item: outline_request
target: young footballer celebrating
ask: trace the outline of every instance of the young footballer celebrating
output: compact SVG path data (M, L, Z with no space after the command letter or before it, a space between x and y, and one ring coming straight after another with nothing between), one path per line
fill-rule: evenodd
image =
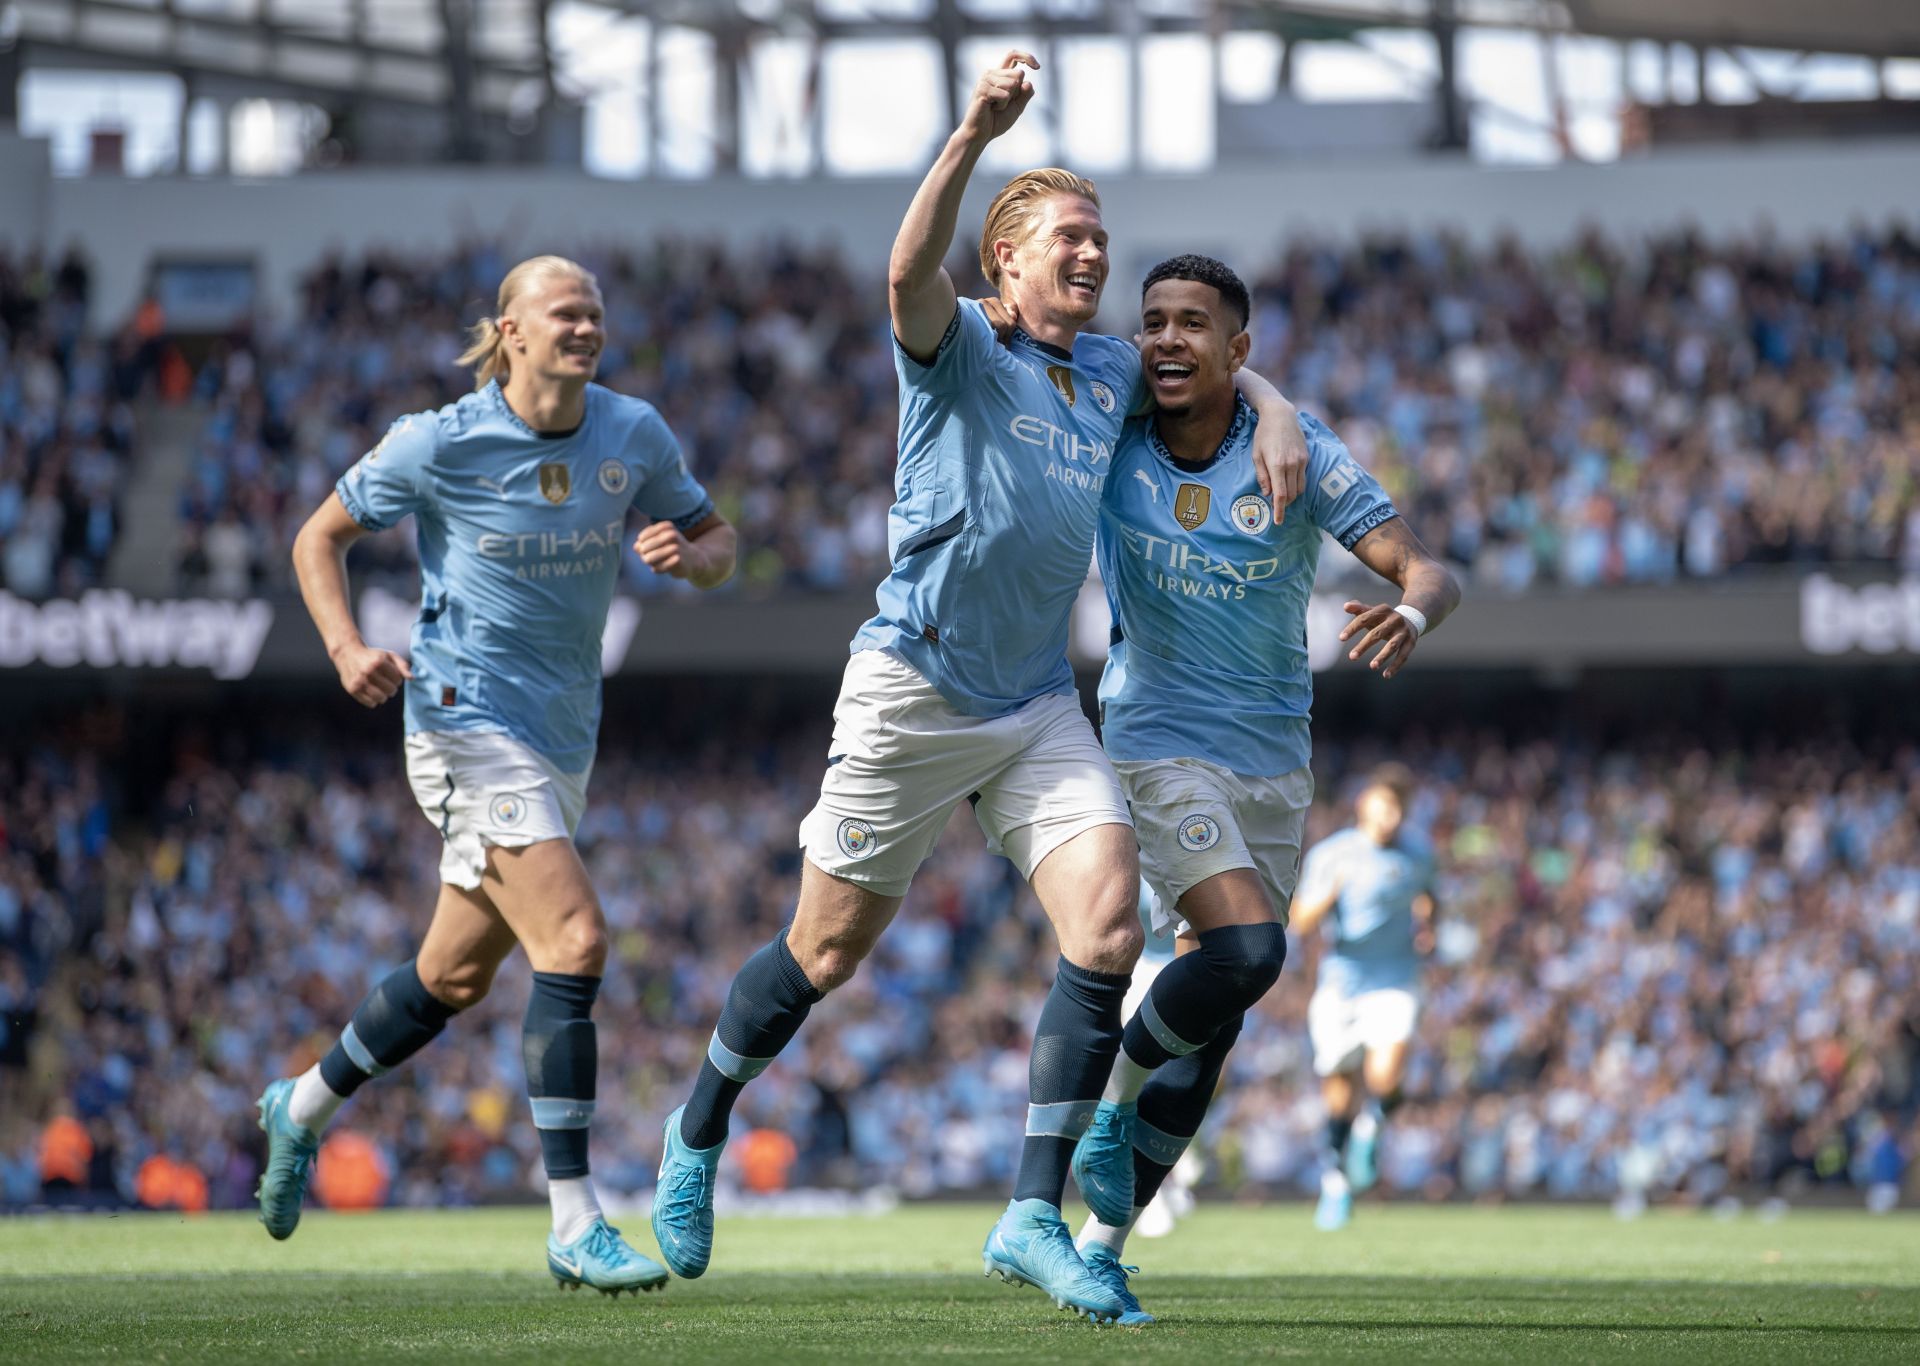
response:
M272 1082L258 1104L270 1151L259 1192L262 1220L276 1240L292 1235L323 1130L348 1096L429 1044L455 1014L485 997L499 964L519 944L534 970L522 1041L532 1110L549 1179L553 1219L547 1266L559 1285L638 1293L666 1282L666 1269L633 1251L603 1219L588 1172L588 1128L595 1109L597 1042L591 1015L608 952L605 918L571 839L583 810L601 710L601 646L631 509L651 519L633 546L651 569L711 589L732 574L736 538L687 469L676 440L652 405L592 384L605 342L601 296L592 274L565 258L542 256L517 264L498 287L497 316L479 324L463 362L477 365L478 389L445 408L404 417L347 473L297 537L293 556L301 591L347 692L369 708L404 692L407 772L422 811L444 837L440 896L416 956L373 986L330 1052L303 1076ZM348 600L345 555L352 542L412 514L417 520L424 593L407 658L369 646L358 633Z
M1119 1044L1121 1003L1140 944L1137 858L1123 793L1076 697L1066 649L1070 613L1090 562L1098 513L1122 425L1143 398L1138 358L1130 344L1089 332L1110 267L1096 187L1063 169L1016 176L989 204L979 249L981 268L1021 327L1003 350L979 302L958 299L944 266L967 180L989 142L1012 126L1032 96L1032 58L1016 51L980 79L964 117L912 200L891 255L889 297L901 394L899 461L889 534L892 569L878 590L878 613L854 636L819 801L800 827L806 862L792 924L748 961L735 979L689 1101L669 1117L652 1222L667 1264L680 1276L699 1276L711 1259L713 1182L735 1097L788 1045L814 1004L849 978L885 929L957 803L970 800L990 843L1026 875L1059 936L1060 959L1034 1038L1027 1123L1015 1196L985 1243L984 1266L1098 1320L1117 1317L1123 1305L1085 1269L1058 1211L1073 1146L1091 1116ZM1305 456L1285 400L1262 384L1277 419L1259 457L1277 502L1296 493Z
M1234 272L1210 258L1183 255L1155 266L1144 282L1139 356L1158 411L1129 424L1117 448L1099 535L1099 556L1116 624L1101 688L1105 740L1131 806L1145 876L1180 931L1180 953L1157 977L1129 1021L1096 1114L1073 1156L1074 1173L1093 1213L1079 1240L1086 1266L1124 1302L1123 1324L1152 1322L1131 1292L1120 1254L1130 1228L1198 1129L1246 1010L1274 984L1286 956L1285 927L1312 792L1306 616L1323 534L1329 534L1403 592L1398 605L1347 603L1353 658L1373 649L1370 667L1391 678L1459 600L1453 577L1416 539L1378 485L1316 418L1297 417L1311 455L1303 494L1278 515L1258 490L1250 450L1263 419L1235 393L1233 378L1248 353L1249 294Z

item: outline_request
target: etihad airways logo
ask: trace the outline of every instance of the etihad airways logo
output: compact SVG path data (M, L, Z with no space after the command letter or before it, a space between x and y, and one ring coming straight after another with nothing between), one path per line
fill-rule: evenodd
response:
M1020 415L1009 420L1009 432L1020 442L1040 447L1070 463L1083 465L1092 470L1104 470L1112 462L1112 447L1104 440L1089 440L1055 424L1036 417Z
M492 559L548 559L618 548L624 540L624 523L620 519L606 523L603 529L514 533L483 533L477 538L476 549L481 556Z
M1121 527L1123 543L1129 552L1153 565L1159 586L1186 596L1244 598L1244 586L1277 577L1282 560L1277 555L1239 562L1213 557L1189 543L1147 533L1131 527Z

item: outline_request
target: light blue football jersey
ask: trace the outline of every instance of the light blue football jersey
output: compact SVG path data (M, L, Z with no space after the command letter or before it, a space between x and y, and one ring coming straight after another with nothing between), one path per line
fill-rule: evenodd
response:
M1017 332L1009 346L1000 345L977 300L963 299L932 363L922 366L895 344L900 400L896 499L888 517L890 572L877 591L878 612L853 638L851 650L895 650L964 715L1003 716L1037 697L1074 689L1066 651L1070 613L1091 561L1096 524L1116 442L1143 381L1137 351L1119 338L1082 334L1070 353Z
M687 469L677 440L651 404L589 384L584 422L565 436L541 435L515 416L495 382L445 407L400 418L377 446L340 477L335 490L350 516L368 530L384 530L410 513L416 517L423 582L422 610L410 637L413 678L405 687L406 732L475 731L505 734L529 746L567 773L583 772L592 762L601 707L601 642L627 538L628 509L688 528L712 514L712 502Z
M1100 525L1099 559L1116 630L1100 689L1104 744L1115 760L1195 757L1250 776L1276 776L1308 764L1312 683L1306 644L1306 616L1324 531L1350 549L1371 530L1398 515L1387 495L1324 424L1304 412L1297 418L1311 454L1305 488L1275 526L1270 500L1260 492L1251 449L1259 417L1240 399L1232 426L1212 462L1202 469L1183 468L1160 440L1150 417L1129 422L1116 452Z
M1419 836L1402 828L1393 845L1382 848L1357 829L1349 827L1320 842L1305 856L1299 885L1306 896L1336 878L1341 888L1327 922L1333 941L1320 966L1320 983L1351 995L1370 990L1413 987L1418 981L1419 959L1414 946L1415 927L1412 906L1416 896L1431 889L1434 870L1430 849Z

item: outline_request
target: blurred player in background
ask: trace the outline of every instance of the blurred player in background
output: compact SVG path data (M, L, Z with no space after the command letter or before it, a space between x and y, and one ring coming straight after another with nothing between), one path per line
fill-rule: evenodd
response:
M1119 1042L1122 1001L1140 944L1136 845L1118 780L1079 704L1066 651L1070 615L1091 558L1100 503L1123 422L1145 402L1138 355L1125 341L1089 333L1110 266L1095 186L1061 169L1031 171L1006 185L989 205L979 248L982 269L1021 328L1002 349L979 301L959 300L944 266L967 181L986 145L1013 125L1032 97L1031 57L1016 51L979 80L966 113L910 204L890 258L889 299L901 395L898 477L888 528L892 568L877 592L879 611L853 639L819 802L800 828L806 859L794 921L737 974L689 1101L669 1117L652 1222L667 1264L680 1276L700 1276L711 1260L713 1181L736 1096L788 1045L816 1001L849 979L885 929L958 803L970 800L991 848L1009 857L1028 880L1057 932L1062 956L1034 1038L1027 1128L1014 1197L982 1253L987 1272L1039 1287L1062 1306L1110 1320L1123 1306L1084 1266L1058 1211L1074 1144L1091 1116ZM1262 383L1280 438L1261 443L1262 478L1281 500L1297 490L1305 458L1286 402Z
M404 690L407 773L422 810L444 837L440 897L416 957L376 984L324 1059L300 1077L272 1082L259 1102L270 1155L259 1193L262 1221L277 1240L294 1232L323 1127L362 1083L401 1064L437 1036L451 1017L484 997L501 962L519 944L534 970L523 1035L528 1086L552 1198L548 1267L560 1285L637 1293L665 1283L666 1269L633 1251L603 1219L589 1176L588 1129L595 1107L597 1044L591 1013L607 958L606 920L571 839L583 812L600 717L602 640L632 509L651 519L633 546L652 570L711 589L732 575L736 537L686 467L678 443L653 406L592 384L606 339L600 290L589 271L551 255L519 263L499 285L496 316L480 323L461 364L475 364L478 389L443 409L404 417L347 473L297 537L293 556L301 590L346 691L369 708ZM345 553L358 538L416 516L424 592L408 659L367 645L356 628L348 597Z
M1420 959L1432 949L1434 863L1425 843L1403 827L1414 779L1404 766L1386 765L1374 773L1356 799L1356 824L1318 843L1307 857L1292 914L1294 929L1304 937L1331 915L1332 942L1321 962L1307 1020L1328 1119L1316 1226L1336 1230L1350 1222L1353 1196L1375 1184L1380 1128L1397 1103L1420 1004Z
M1093 1214L1079 1238L1085 1264L1124 1302L1123 1323L1152 1323L1131 1292L1120 1256L1129 1232L1199 1128L1243 1018L1278 978L1286 955L1285 927L1312 793L1306 617L1323 535L1328 534L1403 593L1398 605L1348 602L1350 659L1373 651L1368 666L1390 679L1459 600L1453 577L1415 538L1384 492L1331 431L1309 415L1295 418L1311 453L1304 491L1277 519L1258 487L1249 450L1263 419L1236 394L1233 378L1248 354L1250 299L1242 280L1219 261L1189 254L1157 264L1144 280L1139 356L1158 411L1129 424L1117 448L1098 549L1116 626L1101 689L1104 741L1125 788L1138 836L1143 873L1158 897L1158 928L1179 928L1179 954L1157 977L1130 1018L1097 1111L1073 1157L1074 1174Z

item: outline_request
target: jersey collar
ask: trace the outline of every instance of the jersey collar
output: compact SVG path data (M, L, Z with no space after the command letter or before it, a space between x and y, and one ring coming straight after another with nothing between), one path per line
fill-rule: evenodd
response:
M554 444L577 437L590 421L594 405L593 384L587 386L581 423L568 433L546 433L533 428L516 413L505 399L499 378L489 381L484 391L499 415L526 436Z
M1146 434L1150 448L1156 455L1184 472L1197 473L1213 468L1244 436L1258 417L1245 397L1236 393L1235 412L1227 433L1213 454L1203 463L1196 465L1173 454L1160 437L1156 419L1146 422Z
M1038 340L1021 328L1015 326L1012 335L1013 341L1022 343L1058 360L1071 362L1073 354L1071 349Z

